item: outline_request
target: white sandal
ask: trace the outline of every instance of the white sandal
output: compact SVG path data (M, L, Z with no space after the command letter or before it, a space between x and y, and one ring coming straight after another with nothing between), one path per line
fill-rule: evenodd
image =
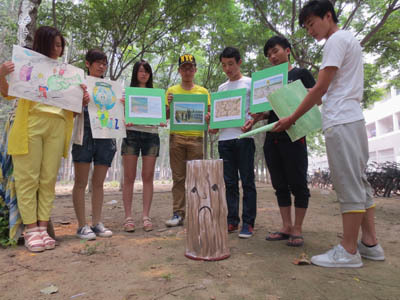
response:
M29 251L34 252L42 252L45 250L45 246L42 238L41 233L39 230L39 227L33 227L35 228L27 229L24 234L25 246Z
M55 248L56 241L49 236L47 231L47 227L39 227L40 234L44 244L45 250L51 250Z
M143 217L143 230L147 232L151 231L153 230L153 226L151 220L151 218L149 217Z

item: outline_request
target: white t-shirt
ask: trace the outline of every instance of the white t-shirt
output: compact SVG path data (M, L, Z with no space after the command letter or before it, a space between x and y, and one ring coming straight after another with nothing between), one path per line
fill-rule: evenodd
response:
M247 88L245 110L246 120L251 118L248 113L250 105L251 83L251 78L243 76L239 80L233 81L229 80L219 86L218 91L234 90L236 89ZM219 134L219 141L227 140L236 139L243 133L240 127L234 127L232 128L226 128L220 129Z
M360 103L363 96L363 85L364 81L363 74L362 50L360 44L350 32L342 30L338 30L328 38L323 50L323 58L320 70L332 66L337 67L338 69L326 93L322 99L322 124L323 130L336 125L349 123L364 119Z

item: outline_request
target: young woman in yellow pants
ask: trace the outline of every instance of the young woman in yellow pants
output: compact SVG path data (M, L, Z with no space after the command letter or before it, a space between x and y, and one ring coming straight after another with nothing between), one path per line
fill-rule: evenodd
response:
M55 240L50 237L47 232L47 227L55 195L55 185L62 155L67 158L73 123L73 112L56 107L20 98L18 104L14 123L9 136L8 153L12 156L18 206L24 224L26 228L24 235L25 245L29 251L38 252L55 248ZM52 59L57 59L63 55L65 40L57 29L47 26L42 26L36 30L32 50L47 56ZM6 62L0 66L0 91L4 97L8 97L8 85L5 76L14 71L14 63ZM90 96L84 91L83 103L87 104ZM85 90L86 86L80 86Z

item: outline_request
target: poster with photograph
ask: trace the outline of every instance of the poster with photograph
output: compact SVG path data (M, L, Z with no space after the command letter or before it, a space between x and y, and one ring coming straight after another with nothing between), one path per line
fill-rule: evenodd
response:
M291 115L296 110L307 94L307 90L302 83L301 80L297 80L277 90L269 95L270 102L273 109L276 114L280 119ZM300 118L286 131L293 142L307 135L308 134L318 130L322 127L321 115L318 106L316 105Z
M256 72L252 73L251 95L250 110L253 113L261 112L271 110L271 105L270 105L268 96L273 92L278 89L287 84L288 78L288 63L284 63L277 66L272 67Z
M15 65L15 71L10 74L8 82L9 86L8 94L11 96L19 97L49 105L56 106L61 108L79 113L82 111L83 90L79 85L83 83L84 77L84 71L71 65L64 63L41 54L19 46L13 45L12 61Z
M188 130L207 130L207 125L205 121L205 115L207 114L208 108L207 101L208 103L208 95L204 94L174 94L173 100L170 105L170 126L171 130L183 131Z
M90 101L88 105L88 109L90 122L93 138L121 138L126 137L126 130L124 120L124 106L120 100L122 97L122 87L120 83L90 76L86 76L86 81L87 89L90 96Z
M129 87L125 89L125 119L126 123L132 123L135 125L160 125L160 123L166 123L165 93L165 90L161 89L147 88L141 88Z
M245 88L241 89L231 90L212 93L211 96L211 102L210 125L211 129L223 128L240 127L244 125L245 121L245 113L246 93L246 89Z

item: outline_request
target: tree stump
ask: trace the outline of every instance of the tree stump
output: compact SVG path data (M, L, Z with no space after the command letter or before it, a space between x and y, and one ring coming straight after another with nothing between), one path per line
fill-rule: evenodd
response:
M193 160L187 162L186 169L186 216L186 249L185 256L192 259L199 260L210 260L208 261L220 260L228 258L230 254L227 241L228 237L227 224L227 209L224 178L223 177L223 160Z

